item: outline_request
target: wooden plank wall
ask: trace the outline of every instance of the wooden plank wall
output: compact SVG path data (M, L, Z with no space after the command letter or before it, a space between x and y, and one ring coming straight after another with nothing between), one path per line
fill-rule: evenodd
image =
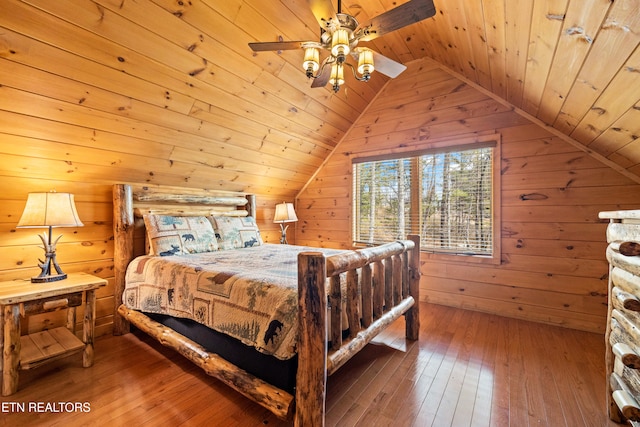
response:
M324 126L326 116L346 130L358 111L341 102L338 111L329 111L305 95L306 78L296 62L296 75L287 86L266 71L281 67L284 60L275 61L270 56L253 57L246 43L257 38L229 24L229 15L251 22L253 8L246 8L238 15L239 2L217 2L218 8L197 0L181 7L173 2L65 1L58 2L9 0L0 2L0 238L0 281L37 275L36 261L44 256L36 230L15 230L29 192L54 190L73 193L84 228L55 230L64 235L58 245L58 260L66 272L83 271L109 279L109 286L98 291L96 336L111 332L113 317L113 248L111 183L136 183L251 192L258 196L258 221L265 240L279 242L279 228L271 222L275 203L290 201L333 147L342 131L330 125ZM29 332L64 325L64 312L55 312L30 318L22 324ZM277 91L297 102L285 102L269 93ZM206 27L216 34L202 33ZM359 99L361 109L367 103Z
M30 177L26 174L8 174L5 169L0 176L0 201L2 208L0 219L0 281L36 276L41 271L36 265L38 259L42 259L44 254L37 234L46 231L42 229L15 229L25 205L28 192L48 191L53 190L74 193L77 208L83 227L54 229L54 236L63 235L57 246L57 260L65 272L86 272L107 279L108 286L97 290L96 336L111 334L114 314L113 237L112 221L113 215L111 183L77 181L70 177L66 179L42 179ZM282 201L270 195L262 194L257 197L257 219L264 239L269 242L278 243L280 236L279 228L272 223L275 204ZM22 323L24 334L65 325L66 318L65 310L28 317ZM23 164L28 164L31 160L27 154L17 159ZM5 155L0 154L0 164L5 165L8 160ZM77 319L81 322L83 314L83 307L78 309ZM82 332L82 326L78 323L77 331Z
M84 228L63 230L58 256L65 270L90 272L112 278L111 184L118 182L143 183L250 192L258 195L258 220L265 240L278 242L280 233L271 221L275 202L291 201L313 176L300 199L304 222L289 227L290 242L295 228L304 227L298 235L308 243L348 246L350 230L350 183L348 157L338 153L314 176L315 172L387 80L378 73L367 85L350 80L337 95L328 88L310 90L297 51L253 54L246 43L277 38L300 40L317 38L317 24L306 2L282 0L276 4L257 0L128 1L114 0L0 0L0 280L33 275L42 252L34 230L15 230L28 192L53 190L74 192ZM490 295L513 282L527 282L513 298L531 301L531 281L548 293L535 292L536 298L548 297L551 289L566 286L557 276L568 270L577 278L588 268L600 269L584 260L600 260L599 249L577 244L588 235L589 246L600 245L601 231L583 231L600 208L617 209L633 204L636 186L547 133L535 128L507 108L436 69L419 74L413 67L380 96L371 111L391 117L374 126L373 116L365 115L342 145L341 151L370 152L420 144L448 136L500 131L504 137L505 264L494 270L474 270L488 275L480 285L462 292L452 291L455 282L427 294L433 300L491 310L499 302L518 314L517 303L467 294L482 290ZM632 108L637 78L637 0L602 3L571 0L560 32L554 5L537 5L529 23L526 12L534 3L464 1L438 2L438 16L373 41L380 52L405 63L427 54L551 123L560 115L585 143L609 128L589 146L634 172L638 167L637 108ZM112 323L112 287L99 291L97 333L108 333ZM361 23L395 5L393 0L349 4ZM531 235L554 235L555 251L567 256L552 257L555 267L527 267L550 250ZM61 312L30 319L26 327L31 331L62 324ZM524 204L517 199L520 191L544 191L554 194L546 200ZM553 42L551 27L559 34L559 49L537 45L537 41ZM569 25L584 29L584 35L565 31ZM530 54L521 54L528 33ZM601 287L576 284L580 292ZM576 59L566 73L566 58ZM570 91L576 75L582 83ZM517 26L531 27L532 31L516 31ZM593 45L583 43L586 36L594 38ZM548 55L553 50L558 58L550 62ZM583 87L594 80L599 88ZM564 239L573 250L561 249ZM557 309L546 314L556 320ZM408 103L413 97L426 103Z
M605 257L605 224L598 221L598 212L605 210L636 209L640 206L640 186L575 146L533 122L503 101L498 102L431 60L413 62L404 75L389 84L361 117L297 199L298 214L301 220L296 237L297 243L333 247L350 247L351 241L344 238L351 233L352 158L426 148L431 144L451 138L464 138L499 133L502 140L501 180L502 190L502 252L500 265L481 265L465 262L462 256L459 262L432 261L426 253L422 257L421 297L427 301L596 332L604 332L606 313L606 289L608 269ZM528 200L526 194L541 195Z

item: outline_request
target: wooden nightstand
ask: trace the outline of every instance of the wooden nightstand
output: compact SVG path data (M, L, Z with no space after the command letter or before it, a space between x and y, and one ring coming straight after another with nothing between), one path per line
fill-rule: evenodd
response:
M46 283L31 283L30 279L0 282L0 324L4 324L4 333L0 335L0 345L3 350L0 358L2 369L2 395L7 396L16 392L18 387L18 370L38 367L47 362L61 358L83 350L83 367L92 367L94 352L93 345L96 304L95 290L107 284L106 280L84 273L71 273L66 280ZM27 335L20 337L20 317L68 308L66 326ZM75 337L76 307L82 304L83 292L86 300L83 325L83 341Z

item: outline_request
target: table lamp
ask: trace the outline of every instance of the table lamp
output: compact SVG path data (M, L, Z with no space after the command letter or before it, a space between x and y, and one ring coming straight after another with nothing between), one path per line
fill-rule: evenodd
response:
M45 252L45 260L40 260L38 265L41 269L41 273L36 277L32 277L31 281L35 283L51 282L65 279L68 275L63 272L56 260L56 245L62 236L58 236L53 242L52 237L52 227L79 227L83 225L78 216L74 201L74 195L69 193L58 193L53 191L42 193L29 193L25 208L16 228L48 228L48 232L38 235L42 241ZM57 274L52 274L54 269Z
M273 223L279 223L281 228L281 234L282 232L280 243L283 244L287 244L286 231L289 225L290 224L284 225L286 223L294 222L298 221L293 204L284 202L276 205L276 208Z

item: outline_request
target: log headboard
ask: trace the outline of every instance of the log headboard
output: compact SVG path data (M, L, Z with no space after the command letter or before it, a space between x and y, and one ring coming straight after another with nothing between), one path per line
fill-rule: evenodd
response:
M192 216L256 216L255 195L243 193L204 190L166 186L153 186L122 184L115 184L113 188L114 230L114 241L115 311L121 305L125 282L125 274L127 266L135 257L149 252L143 217L144 214L154 214ZM128 332L128 324L117 313L114 318L114 334L119 335Z

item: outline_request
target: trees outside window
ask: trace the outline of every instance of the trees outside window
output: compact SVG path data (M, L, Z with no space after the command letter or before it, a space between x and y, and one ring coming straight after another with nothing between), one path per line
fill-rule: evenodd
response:
M496 143L482 145L477 148L468 147L427 152L401 158L375 159L359 159L354 162L354 243L359 244L377 244L404 238L411 233L421 235L421 249L435 253L493 256L495 249L495 184L494 176Z

